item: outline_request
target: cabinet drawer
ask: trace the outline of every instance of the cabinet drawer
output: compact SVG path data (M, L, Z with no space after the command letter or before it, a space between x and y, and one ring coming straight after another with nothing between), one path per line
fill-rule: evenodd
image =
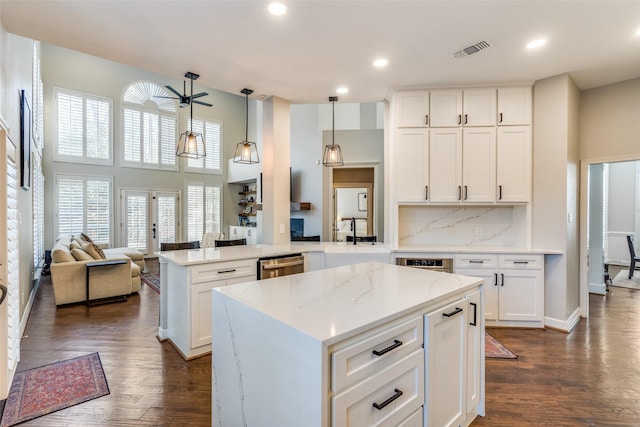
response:
M405 420L398 425L398 427L422 427L423 425L423 408L421 407L417 410Z
M476 254L463 254L459 255L455 255L454 260L454 268L496 268L498 264L498 258L496 255Z
M339 395L333 398L333 408L332 415L334 427L359 426L396 426L424 404L424 349L419 349L403 359L396 362L376 375Z
M378 328L365 338L349 346L333 352L332 357L332 390L337 392L375 374L381 369L397 361L417 349L421 348L423 343L423 324L421 316L394 326Z
M512 255L499 255L499 268L535 269L541 269L543 266L543 255L524 255L514 254Z
M221 280L225 280L237 277L242 277L251 276L256 277L257 273L257 259L249 259L245 260L241 260L199 265L191 267L191 284Z

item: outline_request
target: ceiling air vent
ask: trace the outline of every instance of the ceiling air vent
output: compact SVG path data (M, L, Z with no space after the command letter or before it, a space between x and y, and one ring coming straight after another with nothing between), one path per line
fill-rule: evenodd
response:
M479 42L467 47L453 53L453 58L463 58L470 55L474 54L491 46L488 41L481 41Z

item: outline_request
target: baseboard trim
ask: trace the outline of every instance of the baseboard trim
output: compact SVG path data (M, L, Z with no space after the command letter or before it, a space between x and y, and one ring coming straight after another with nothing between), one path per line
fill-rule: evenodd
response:
M23 337L25 332L29 317L40 285L40 278L39 274L37 279L33 281L34 285L30 294L29 300L26 306L20 322L20 336Z
M592 293L600 295L606 295L606 284L604 283L589 283L588 288L589 293Z
M567 333L571 332L581 318L580 313L580 309L576 307L576 310L571 314L567 320L563 320L547 317L545 317L545 327Z

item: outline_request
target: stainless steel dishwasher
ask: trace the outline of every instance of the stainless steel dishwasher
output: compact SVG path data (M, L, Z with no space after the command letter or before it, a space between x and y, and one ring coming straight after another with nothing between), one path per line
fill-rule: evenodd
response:
M280 256L266 257L258 259L257 272L257 280L284 276L304 272L304 256L300 253L297 253Z

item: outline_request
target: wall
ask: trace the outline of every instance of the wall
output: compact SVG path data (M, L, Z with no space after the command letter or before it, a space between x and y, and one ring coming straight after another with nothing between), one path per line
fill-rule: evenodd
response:
M0 26L0 120L7 129L10 138L19 148L20 142L20 90L25 89L31 106L32 92L33 40L7 33L4 26ZM18 194L19 226L20 310L22 322L33 288L34 271L32 221L33 214L32 205L32 192L19 189Z
M324 145L331 144L332 139L331 104L293 104L291 108L291 164L294 177L294 200L311 202L313 208L309 211L296 212L292 216L305 219L305 235L322 235L324 240L330 239L331 197L330 178L333 169L322 166L322 157ZM376 231L379 241L384 241L384 138L382 119L383 110L381 102L371 104L335 104L335 143L341 146L345 167L370 166L377 165L377 186L374 190Z
M537 81L534 86L533 167L532 238L533 247L562 251L563 255L547 256L545 275L545 324L562 329L572 328L570 317L576 319L579 299L578 260L578 191L578 152L579 130L578 123L579 91L569 76L565 74Z
M45 194L49 195L45 201L45 246L50 249L54 240L54 173L69 173L103 175L113 176L115 213L113 243L116 247L121 244L121 229L115 225L122 223L119 199L120 190L124 188L178 190L183 191L183 204L182 233L186 235L186 222L184 218L186 209L184 191L189 180L223 184L223 209L234 212L222 218L237 220L237 209L226 184L226 159L232 157L236 143L245 139L245 98L242 94L235 95L194 84L194 92L205 91L210 95L202 99L215 105L210 108L198 106L194 107L194 117L208 117L223 121L223 175L188 173L182 171L178 172L120 167L119 162L121 139L121 97L126 87L134 81L149 80L162 86L169 85L175 88L182 88L182 76L167 77L96 57L50 45L42 45L42 73L44 86L45 108L45 150L44 154ZM101 166L53 161L54 147L54 104L53 93L55 86L95 94L113 99L114 166ZM178 130L182 132L189 109L180 109ZM255 129L255 121L250 128ZM225 229L228 224L222 224Z

